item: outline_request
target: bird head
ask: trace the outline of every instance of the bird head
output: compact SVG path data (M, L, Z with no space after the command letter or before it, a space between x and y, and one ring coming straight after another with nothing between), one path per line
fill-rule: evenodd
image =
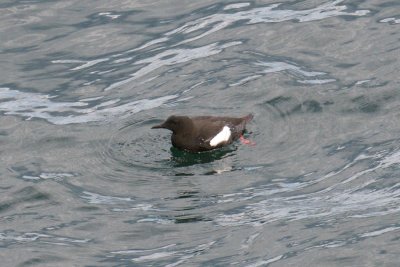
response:
M161 128L170 130L174 133L176 133L179 129L183 129L188 125L190 125L191 121L189 117L185 116L177 116L173 115L173 116L168 117L168 119L162 123L158 125L153 126L152 129L156 129Z

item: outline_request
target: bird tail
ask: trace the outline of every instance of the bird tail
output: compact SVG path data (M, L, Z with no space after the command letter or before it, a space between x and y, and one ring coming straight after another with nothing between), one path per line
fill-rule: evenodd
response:
M252 120L254 116L253 117L253 113L252 115L251 113L247 115L242 118L244 119L246 123Z

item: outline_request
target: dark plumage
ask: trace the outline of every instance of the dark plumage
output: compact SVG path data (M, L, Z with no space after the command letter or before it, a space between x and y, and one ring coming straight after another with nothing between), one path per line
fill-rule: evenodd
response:
M200 152L215 149L230 144L241 136L245 130L246 123L250 121L254 116L250 114L241 118L227 117L199 116L195 117L181 116L171 116L161 124L152 127L152 129L161 128L168 129L172 131L171 141L173 146L181 149L193 152Z

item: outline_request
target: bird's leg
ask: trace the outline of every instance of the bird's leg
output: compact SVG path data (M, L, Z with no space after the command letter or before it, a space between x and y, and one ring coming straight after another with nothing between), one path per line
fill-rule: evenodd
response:
M251 145L255 145L256 143L250 140L245 138L242 134L240 137L240 140L242 144Z

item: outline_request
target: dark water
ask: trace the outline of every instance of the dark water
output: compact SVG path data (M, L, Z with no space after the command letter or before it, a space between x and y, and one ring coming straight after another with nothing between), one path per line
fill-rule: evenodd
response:
M400 266L400 103L399 78L400 2L391 0L262 1L246 2L213 1L20 1L2 0L0 4L0 176L0 250L1 266L353 266ZM256 146L236 144L221 150L195 155L170 148L169 132L150 130L151 126L173 114L243 115L251 112L256 116L247 133Z

